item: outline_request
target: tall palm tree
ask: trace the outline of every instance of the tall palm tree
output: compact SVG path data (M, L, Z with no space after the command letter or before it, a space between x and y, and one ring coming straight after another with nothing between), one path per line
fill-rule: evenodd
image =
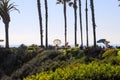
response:
M96 47L96 29L95 18L94 9L94 5L93 0L90 0L91 9L92 17L93 30L94 43L94 47Z
M15 3L10 3L10 0L0 0L0 15L2 19L4 24L5 24L5 36L6 42L5 47L8 48L9 48L9 29L10 15L10 11L15 10L19 11L18 8L17 10L15 6L17 6L13 4Z
M75 34L75 47L77 44L77 0L74 0L73 9L74 7L74 18L75 22L74 22Z
M57 4L58 4L62 3L63 5L64 18L64 22L65 32L65 44L67 41L67 20L66 7L66 2L69 2L71 0L57 0Z
M42 24L42 16L41 9L41 5L40 0L37 0L37 4L38 12L39 19L40 31L40 37L41 43L41 47L43 47L43 31L42 27L43 29Z
M120 0L117 0L119 1L120 1ZM120 4L119 5L120 7Z
M83 45L83 37L82 24L82 18L81 5L81 0L79 0L79 14L80 22L80 26L81 38L81 48Z
M86 43L87 47L89 46L88 35L88 9L87 4L88 6L87 1L88 0L86 0L86 4L85 2L86 8L85 10L86 14L86 37L87 45Z
M67 22L66 9L66 0L63 0L64 8L64 20L65 24L64 22L65 30L65 45L67 41Z
M45 22L46 26L46 42L45 40L46 44L46 49L48 46L48 5L47 0L45 0L45 11L46 23Z
M77 0L72 1L74 2L70 1L69 4L70 8L72 6L74 10L74 33L75 31L74 35L75 33L74 40L75 41L74 45L77 46Z

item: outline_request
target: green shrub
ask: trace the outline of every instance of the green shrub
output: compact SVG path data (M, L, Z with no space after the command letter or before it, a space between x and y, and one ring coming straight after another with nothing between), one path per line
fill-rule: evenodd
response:
M67 56L69 58L74 58L72 57L77 58L81 58L84 54L83 50L80 50L79 47L72 47L74 48L70 48L62 50L60 52Z
M116 53L118 53L118 50L116 49L109 49L105 51L102 56L103 58L102 62L105 63L109 63L115 65L119 65L120 63L120 56Z
M117 55L120 56L120 50L118 50Z
M105 51L102 56L103 58L107 57L116 56L117 54L117 49L109 49Z
M39 74L34 75L30 76L32 77L24 78L24 80L119 80L120 78L120 66L113 66L109 64L101 64L95 63L91 63L87 65L85 64L77 64L71 65L65 68L59 68L54 72L52 71L39 73Z
M95 47L97 48L93 47L88 47L84 49L84 53L86 57L87 55L88 59L90 57L97 58L101 59L101 56L104 51L103 50L101 47Z
M8 49L0 48L0 69L4 71L3 72L7 75L9 75L17 68L17 64L15 67L16 61L16 54L11 50L13 49Z
M67 62L67 57L63 54L61 54L61 52L53 50L47 50L45 51L44 51L38 54L32 59L28 62L24 64L21 68L15 71L11 76L12 79L15 80L21 79L22 80L24 77L29 76L36 73L44 71L49 71L50 70L54 71L59 67L63 67L68 64L67 63L66 60Z

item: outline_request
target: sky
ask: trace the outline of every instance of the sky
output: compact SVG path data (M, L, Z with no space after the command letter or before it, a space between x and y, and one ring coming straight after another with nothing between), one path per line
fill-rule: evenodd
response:
M9 40L10 46L23 44L28 45L35 44L40 45L40 35L39 22L37 8L37 4L36 0L11 0L11 4L12 2L16 2L13 4L18 5L15 7L20 10L20 14L19 12L15 11L10 12L11 20L9 27ZM97 40L102 39L106 39L111 42L109 43L111 44L120 44L120 36L119 38L120 32L120 7L118 7L119 3L117 0L94 0L95 12L95 19L97 27L96 28L96 34ZM50 45L54 45L53 43L54 39L60 39L62 42L61 46L62 45L64 44L64 25L63 8L62 4L58 5L57 3L56 5L56 0L48 0L48 9L49 13L48 25L48 41ZM67 27L68 25L67 31L68 37L67 37L69 44L70 45L74 45L74 15L73 8L71 7L67 7ZM89 44L92 45L93 45L93 31L91 17L91 12L90 5L88 2L88 7L89 7L88 11L89 19ZM82 0L82 15L83 33L83 37L84 45L86 45L86 41L85 20L85 0ZM45 43L45 15L44 4L44 0L41 0L42 8L43 29L43 31L44 37L43 35L44 41L44 45ZM0 39L6 40L5 39L5 29L4 25L1 18L0 23ZM77 43L80 44L80 36L79 19L79 15L78 15L77 20L78 20L77 25ZM5 45L5 41L4 42L0 42L0 45ZM78 13L78 11L77 9L77 15Z

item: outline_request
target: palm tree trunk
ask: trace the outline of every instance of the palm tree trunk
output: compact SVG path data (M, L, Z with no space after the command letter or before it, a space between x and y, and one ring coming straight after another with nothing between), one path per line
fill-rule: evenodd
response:
M40 35L41 43L41 47L43 47L43 36L42 23L42 18L41 9L41 5L40 0L37 0L37 5L39 18L40 30Z
M5 23L5 34L6 42L5 47L8 48L9 48L9 23Z
M81 48L83 45L83 38L82 25L82 18L81 5L81 0L79 0L79 14L80 22L80 26L81 38Z
M46 44L46 49L48 46L48 7L47 0L45 0L45 11L46 23L46 42L45 40Z
M87 4L87 0L86 1L86 10L85 8L86 14L86 37L87 45L86 43L87 47L89 46L88 35L88 9Z
M74 0L74 17L75 21L74 25L75 31L75 47L77 44L77 6L76 2L77 4L76 0Z
M65 45L67 41L67 23L66 10L66 0L64 0L64 20L65 24L64 22L65 30Z
M94 42L94 47L96 47L96 29L95 18L94 9L94 5L93 0L90 0L91 7L92 17L93 28L93 32Z

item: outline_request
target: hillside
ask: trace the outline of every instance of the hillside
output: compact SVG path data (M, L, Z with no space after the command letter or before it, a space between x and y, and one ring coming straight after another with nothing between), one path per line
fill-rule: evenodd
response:
M96 49L92 47L81 50L77 47L73 48L70 48L66 50L49 50L43 49L41 48L39 52L30 53L26 54L24 48L25 50L25 47L23 48L20 47L16 49L13 48L9 51L5 50L3 54L0 56L3 56L0 61L1 61L2 64L0 66L0 72L3 74L0 76L1 80L23 80L23 77L25 80L29 80L29 78L25 78L29 76L36 75L37 77L36 73L38 73L46 75L46 76L51 75L51 70L53 75L55 74L53 73L59 70L59 69L62 70L66 69L65 70L70 68L70 69L72 73L72 69L71 66L73 66L73 71L74 69L74 67L85 66L89 68L89 64L92 67L91 65L93 64L94 65L99 66L99 63L101 67L105 66L108 64L110 65L108 65L111 69L111 67L115 67L119 68L120 61L119 54L118 56L119 49L109 49L105 50L99 47L96 48ZM19 53L11 53L14 52L19 52L19 49L21 49L20 52L22 50L24 54L21 55L21 53L17 54ZM92 75L93 77L95 73L94 70ZM46 71L50 71L50 73L46 73ZM117 74L116 72L116 76L119 72L119 69ZM74 77L73 77L70 79L74 79ZM107 69L106 66L104 69ZM120 77L119 75L116 77ZM90 69L94 69L94 66L93 68ZM113 73L109 74L112 75ZM97 74L95 75L100 75L98 74ZM2 48L1 51L3 50ZM72 74L68 75L69 76ZM104 68L100 68L102 69ZM114 70L116 70L115 68ZM105 73L104 71L103 73ZM44 80L44 78L42 79ZM55 79L57 79L56 77ZM97 79L96 77L95 79ZM3 60L5 61L2 61ZM77 72L76 73L77 75ZM89 74L88 75L89 77Z

